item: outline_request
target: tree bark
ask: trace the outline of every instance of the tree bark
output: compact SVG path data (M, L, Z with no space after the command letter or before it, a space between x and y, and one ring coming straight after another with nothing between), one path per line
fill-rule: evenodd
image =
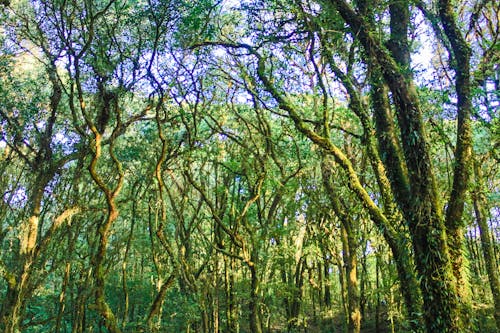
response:
M160 312L160 308L162 305L166 295L166 293L175 280L175 274L171 274L168 278L164 283L162 283L157 295L154 300L149 311L146 321L146 322L150 328L153 324L152 322L155 316L157 316Z
M227 333L239 333L238 312L238 306L236 302L235 295L235 282L236 262L235 258L224 256L225 270L225 290L227 307L226 311L227 329Z
M387 50L375 37L368 24L344 0L331 0L332 4L351 28L364 47L367 62L379 65L382 74L391 92L397 113L404 156L408 172L411 197L409 206L404 212L407 219L412 237L416 264L421 280L421 288L424 301L424 316L427 330L434 332L457 332L461 330L459 320L460 315L456 288L446 236L444 221L434 179L418 97L411 78L407 77Z
M40 169L37 173L31 196L28 205L30 214L28 219L22 222L22 226L20 238L20 246L15 265L15 273L8 273L7 290L0 314L0 331L7 333L16 333L20 331L20 326L23 316L26 301L30 298L32 289L31 282L31 277L33 273L33 269L38 253L37 247L39 235L39 221L42 208L42 201L45 188L53 177L54 173L43 171L47 167L47 163L42 163Z
M457 133L454 166L454 173L452 189L446 210L446 229L453 270L456 282L457 293L462 306L462 315L465 325L470 325L471 297L466 268L463 261L463 243L464 237L463 232L465 224L462 219L470 175L472 168L472 133L470 119L472 108L470 72L470 61L471 51L457 24L453 7L449 0L440 0L438 4L440 17L445 34L450 42L451 50L449 50L456 76L455 81L455 88L457 95Z
M342 226L344 257L344 262L347 280L348 316L349 321L348 324L348 333L359 333L361 328L360 294L357 275L357 264L358 260L356 251L358 246L355 235L352 229L347 230Z
M92 123L91 128L94 135L94 154L88 169L93 180L105 196L108 210L107 214L103 222L99 223L98 228L98 247L93 262L94 269L93 274L95 285L95 307L97 311L103 318L104 324L110 333L121 333L117 320L112 310L106 302L105 289L105 259L110 233L111 235L111 227L118 217L119 213L115 200L122 187L124 177L120 162L116 158L113 152L113 143L110 143L109 149L109 153L118 170L119 176L117 185L114 189L110 189L99 175L97 171L97 164L101 154L101 135Z
M341 229L343 249L343 256L347 285L348 333L359 333L361 326L360 297L360 292L358 284L357 271L357 250L359 245L357 241L357 235L358 223L351 218L351 214L346 214L336 193L337 192L332 183L332 165L323 160L322 165L322 173L323 183L326 190L335 215L339 218L341 225Z
M250 303L249 301L249 313L250 331L256 333L262 333L262 327L259 308L260 299L259 295L260 291L260 283L257 270L255 266L255 262L253 260L247 263L250 270L251 278Z
M487 222L488 215L486 199L484 193L485 187L480 165L477 160L474 164L475 186L472 195L476 220L479 229L482 249L487 273L494 303L494 316L497 328L500 332L500 284L498 271L498 267L496 263L492 240Z
M374 212L370 212L372 219L389 245L394 257L400 281L400 290L404 298L411 329L415 332L421 331L421 318L422 306L418 289L418 285L414 270L414 266L409 249L406 245L409 241L406 232L402 227L401 215L395 202L398 202L401 209L409 207L410 190L407 177L407 171L401 153L398 141L395 132L393 119L387 95L387 88L383 83L382 78L377 67L372 64L368 64L371 74L370 78L372 93L371 98L374 111L374 116L376 128L376 134L380 148L384 152L382 160L373 137L371 122L367 111L367 106L363 105L360 95L349 78L335 64L330 52L326 48L325 53L328 57L330 66L335 74L342 82L348 91L350 99L349 106L359 118L363 127L367 154L368 158L376 177L383 201L384 214L387 218L387 222L377 216Z

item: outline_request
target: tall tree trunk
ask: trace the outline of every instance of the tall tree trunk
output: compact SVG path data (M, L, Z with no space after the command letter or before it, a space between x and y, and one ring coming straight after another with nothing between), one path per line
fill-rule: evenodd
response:
M262 333L262 327L259 308L260 298L259 296L260 292L260 283L258 273L255 264L256 264L254 260L247 263L250 270L251 278L250 303L249 301L249 313L250 331L254 333ZM255 258L253 255L251 259Z
M354 232L351 228L347 229L342 225L342 231L344 262L346 272L347 284L348 312L349 313L348 318L349 319L348 326L348 333L359 333L361 326L360 297L357 275L357 255L356 250L358 246Z
M333 258L329 257L327 257L324 253L324 260L323 273L324 279L323 277L324 291L324 299L323 301L326 308L326 309L330 309L331 305L331 301L330 280L330 264ZM333 254L327 254L330 256Z
M224 256L225 268L225 286L226 302L227 306L226 310L227 332L230 333L239 333L238 312L238 307L236 303L234 286L235 288L235 282L236 262L235 258L231 257Z
M347 328L349 324L349 314L348 305L347 286L345 268L341 256L338 250L336 249L333 255L335 259L339 272L338 276L339 280L340 291L342 310L343 321L342 323L344 332L347 332Z
M122 265L122 288L124 296L123 314L121 326L124 328L129 320L129 294L127 282L127 263L133 237L136 219L136 208L137 202L133 200L132 207L132 213L130 231L128 236L123 260Z
M350 99L349 106L359 118L363 127L367 154L369 160L376 177L383 201L385 219L379 217L377 211L369 210L370 216L384 237L389 246L394 257L400 281L400 291L403 296L412 331L417 332L421 331L421 322L422 304L413 262L410 251L406 244L410 241L406 235L407 231L402 226L401 215L394 201L399 202L401 208L408 207L410 195L406 169L402 157L401 149L395 133L394 122L388 98L388 91L378 67L373 64L368 63L370 73L371 93L377 139L381 150L384 154L382 159L376 145L370 118L367 111L368 107L362 101L361 95L353 84L351 79L336 66L330 51L326 48L325 52L332 70L345 86L349 94Z
M360 307L361 317L365 317L366 312L367 308L371 305L368 301L367 296L367 289L370 289L370 277L368 273L368 265L367 261L368 253L372 250L368 248L368 242L366 236L366 228L364 231L365 234L361 243L363 246L363 254L361 258L361 268L359 276L360 284Z
M220 329L219 321L220 311L220 304L219 291L220 287L219 270L219 266L220 264L218 259L215 264L215 269L211 277L213 281L211 284L214 286L213 295L212 309L213 327L212 331L215 333L219 333Z
M289 325L290 329L296 328L300 327L300 313L302 304L303 290L303 285L305 268L305 264L302 257L301 257L299 261L295 266L294 281L294 286L290 308L290 319L292 320Z
M53 173L47 173L43 171L39 171L37 175L32 194L28 203L30 216L27 220L22 222L22 226L20 238L20 246L15 265L16 268L15 273L9 273L7 290L0 314L0 331L7 333L15 333L19 332L25 306L25 302L31 297L31 278L33 271L33 267L38 253L37 249L39 233L39 222L41 211L44 189L53 177ZM47 163L43 163L40 167L43 170Z
M455 80L455 88L457 95L457 134L455 152L453 185L446 211L446 229L451 260L456 283L457 292L462 308L462 318L464 325L469 326L472 306L468 275L464 264L463 253L464 228L463 213L472 165L472 132L470 119L472 111L470 68L471 49L461 32L458 26L454 9L451 0L438 0L439 14L446 35L452 48L448 50L451 58L456 75Z
M400 203L401 209L407 209L410 200L407 172L401 154L399 143L395 134L394 122L388 98L388 90L382 79L380 72L377 68L372 68L371 75L372 100L374 111L374 116L378 143L381 151L385 152L381 160L376 149L368 146L369 159L374 161L373 168L377 177L384 201L385 210L395 228L402 223L400 213L394 205L391 198ZM388 231L383 229L384 237L389 245L394 258L400 282L400 291L403 296L412 332L421 332L421 317L422 306L418 289L418 285L414 270L414 263L406 243L410 241L406 235L407 231L403 230L392 235ZM388 179L385 179L384 171L388 172ZM388 167L377 166L382 163Z
M459 321L460 316L456 285L453 273L447 241L444 220L441 214L441 208L432 169L418 96L412 81L400 67L387 50L376 37L367 22L344 0L332 0L331 2L351 28L354 34L364 47L366 61L380 66L383 77L391 91L397 113L401 139L405 161L407 166L411 197L410 204L404 211L405 218L408 222L413 242L416 266L421 279L421 288L424 301L424 316L427 330L433 332L459 332L461 329Z
M99 228L99 245L94 261L95 302L96 309L103 319L104 324L110 333L121 333L117 320L112 310L106 302L105 289L105 258L107 246L109 238L109 228L117 215L113 217L114 210L112 210L106 220L105 225Z
M382 249L383 248L380 244L376 250L376 265L375 269L376 279L376 292L375 325L375 331L380 333L381 329L380 321L381 313L381 300L380 293L381 295L380 288L381 290L380 277L382 261L381 255L380 253Z
M98 247L93 259L93 263L94 269L93 274L95 286L95 306L97 311L103 318L104 324L110 333L121 333L117 320L112 310L106 302L105 289L105 260L109 238L111 231L111 227L118 217L119 213L115 200L123 185L124 176L121 164L117 159L113 152L113 140L109 146L109 153L118 171L118 183L114 189L109 188L97 172L97 164L101 154L101 143L102 137L95 126L91 123L91 127L95 140L93 157L88 167L91 177L99 188L105 195L108 211L104 221L98 224L97 237L98 235Z
M59 307L56 319L56 324L55 331L56 333L60 333L61 331L62 320L64 315L66 299L66 293L69 282L71 267L71 263L67 262L65 266L65 270L61 290L59 297Z
M80 278L76 285L76 295L73 295L72 301L73 307L73 315L72 328L71 333L80 333L86 331L86 312L87 306L88 292L87 288L92 287L91 270L87 272L81 272Z
M360 298L360 294L357 275L357 250L359 245L357 239L357 235L358 223L351 218L351 214L347 214L343 208L332 181L333 169L332 164L322 161L322 177L324 186L328 194L332 208L335 214L339 218L341 225L341 232L343 248L343 257L345 269L347 286L348 322L348 333L359 333L361 325Z
M487 222L488 214L486 199L484 195L485 186L484 183L480 165L478 161L474 162L475 187L472 194L476 221L479 228L482 249L487 273L494 303L494 316L497 328L500 332L500 284L497 264L495 258L493 247L492 240Z

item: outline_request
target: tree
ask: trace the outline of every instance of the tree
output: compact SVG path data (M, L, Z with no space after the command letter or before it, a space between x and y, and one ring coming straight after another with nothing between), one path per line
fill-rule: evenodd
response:
M374 331L413 332L494 332L498 316L498 210L495 204L498 198L498 10L492 1L470 1L455 4L447 0L382 2L332 0L308 1L255 0L236 3L230 1L20 0L3 2L0 13L0 289L0 328L7 332L161 332ZM430 47L434 53L430 63L418 59Z
M450 50L463 66L455 68L457 74L458 122L454 184L447 207L447 217L442 217L440 200L438 195L420 103L412 78L408 75L410 55L407 39L409 23L409 3L393 4L388 9L391 16L391 35L387 45L376 39L375 27L370 25L365 4L357 4L357 11L345 1L323 2L319 8L305 10L311 20L323 13L328 16L343 20L349 27L353 37L360 43L363 51L359 56L368 65L380 71L381 78L390 90L398 126L382 128L394 132L388 134L402 142L402 156L397 153L392 155L393 160L385 160L388 176L399 207L408 226L412 240L416 264L420 279L425 311L424 316L428 330L460 331L458 296L463 295L458 284L461 274L461 242L460 233L463 228L461 219L470 169L467 164L470 156L471 138L469 125L471 108L470 95L469 50L458 28L449 2L441 1L439 16L446 37L450 43ZM268 70L270 61L258 50L259 44L255 47L248 44L222 41L212 44L246 50L257 59L255 74L261 81L263 89L273 96L280 108L286 111L295 122L297 129L332 153L340 164L351 174L351 187L366 206L371 208L374 215L382 214L367 196L345 154L323 137L311 130L304 122L299 109L271 78L277 72ZM264 19L255 24L257 41L279 46L282 41L301 41L303 34L299 28L286 36L266 34L260 34L259 23L261 28L270 22ZM317 31L326 30L335 31L331 25L333 20L316 23L311 24ZM377 113L381 116L379 122L390 124L395 120L387 114ZM285 7L280 2L273 2L274 7L281 9ZM297 21L293 18L281 22L292 23ZM258 11L249 10L258 17ZM376 93L384 93L377 88ZM379 133L379 138L387 134ZM450 277L455 273L455 280Z

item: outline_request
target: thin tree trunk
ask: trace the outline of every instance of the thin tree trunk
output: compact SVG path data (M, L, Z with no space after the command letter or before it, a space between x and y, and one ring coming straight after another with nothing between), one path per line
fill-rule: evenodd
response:
M367 300L366 291L368 289L370 289L370 284L368 270L367 266L367 262L368 250L367 252L368 243L367 238L366 232L367 234L366 227L363 232L363 239L361 242L363 245L363 254L361 258L361 266L360 279L359 277L360 283L360 306L361 318L365 317L366 309L369 305Z
M59 307L56 322L55 332L58 333L61 331L61 327L63 315L64 315L66 298L66 292L69 282L71 267L71 263L67 262L65 266L65 271L63 279L62 287L61 288L61 292L59 296Z
M234 274L236 271L236 262L235 258L224 256L225 268L225 273L226 295L226 301L227 305L226 316L228 333L239 333L238 312L238 307L236 303L234 290L235 280Z
M346 279L345 268L342 259L338 251L335 255L336 262L339 272L338 278L339 276L340 291L342 306L343 324L344 332L347 332L347 328L349 324L349 312L348 307L347 284Z
M348 311L348 333L359 333L361 326L360 297L360 293L358 285L357 272L357 256L356 252L357 246L356 235L353 234L353 230L348 230L344 227L342 227L344 256L344 264L346 269L347 287Z
M122 328L126 328L125 327L129 319L129 295L127 283L127 262L129 253L131 246L135 226L136 216L135 218L136 210L136 206L137 202L135 199L132 204L132 216L130 230L128 237L123 260L122 265L122 288L124 295L124 301L122 323Z
M385 81L390 89L397 113L401 139L410 187L410 205L403 209L412 237L415 256L415 263L421 279L420 284L424 301L424 316L427 330L434 332L461 332L459 304L457 294L456 282L453 275L444 222L441 212L442 209L435 184L418 95L412 81L400 67L381 42L376 38L370 27L360 14L355 11L345 0L332 0L331 2L351 28L354 34L363 45L367 61L379 65Z
M500 332L500 286L498 268L494 255L493 246L491 239L489 227L487 223L487 218L488 216L486 199L483 192L485 188L481 170L478 162L474 163L475 185L473 193L473 201L476 220L479 229L482 249L487 273L494 303L494 316L497 328Z
M252 260L251 262L247 263L250 270L251 276L251 286L249 308L249 315L250 329L252 333L262 333L262 327L260 318L259 307L259 300L260 286L258 274L255 266L255 262Z
M220 307L219 292L218 292L220 287L219 274L218 275L219 269L219 262L218 260L215 264L215 269L213 273L212 274L214 288L213 295L214 300L212 303L212 310L213 326L213 330L211 330L215 333L219 333L219 323Z
M330 309L331 305L331 301L330 280L330 264L332 260L331 256L330 258L326 259L325 259L323 268L324 270L324 304L326 308L326 309ZM326 258L326 255L323 256Z
M295 268L294 281L294 287L293 296L291 304L291 317L293 321L290 326L297 329L300 325L300 314L302 302L303 292L303 285L305 268L306 268L302 258L301 258Z
M380 289L381 285L380 284L380 275L381 267L380 269L382 259L380 257L380 252L383 248L379 245L376 251L376 265L375 269L376 277L376 299L375 320L375 331L380 333L381 329L380 320L381 310Z
M332 182L332 166L324 161L322 162L322 173L323 183L328 194L333 210L338 217L341 223L341 232L343 248L343 257L346 275L347 289L348 330L349 333L359 333L361 324L360 301L360 294L357 276L357 251L358 245L356 232L357 224L348 214L346 214L338 197Z
M94 154L92 159L88 168L92 178L96 184L105 195L108 211L103 223L99 223L98 230L98 248L93 260L94 270L93 274L95 285L95 305L97 312L101 315L104 320L104 324L110 333L121 333L117 320L112 310L106 302L105 289L105 260L109 238L111 231L111 227L118 217L119 213L115 200L123 185L124 175L121 164L117 159L113 152L113 141L109 146L109 153L117 169L119 178L115 188L111 189L107 186L102 178L97 174L97 164L101 154L101 143L102 137L93 124L91 128L95 138L94 147Z
M154 300L149 311L146 321L149 327L152 327L153 323L153 319L160 313L161 305L162 305L166 295L166 293L171 285L174 283L175 279L175 274L171 274L167 280L162 284L161 285L157 295Z
M20 326L23 316L25 303L30 297L30 282L33 268L38 252L36 248L39 235L39 222L42 204L44 189L53 177L53 173L46 175L42 170L37 176L36 181L33 187L33 192L28 205L30 212L29 220L23 221L20 243L20 247L16 263L17 267L17 273L9 274L7 290L0 314L0 331L7 333L16 333L20 331Z
M89 272L84 273L82 272L80 276L80 279L76 285L77 290L77 294L73 298L72 302L74 311L73 310L72 333L80 333L86 331L86 317L87 299L88 297L87 292L87 288L92 288L91 274L91 270L87 271ZM85 278L81 275L85 274Z

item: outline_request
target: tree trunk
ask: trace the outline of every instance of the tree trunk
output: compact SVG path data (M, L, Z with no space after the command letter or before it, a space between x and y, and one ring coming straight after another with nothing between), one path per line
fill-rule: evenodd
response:
M302 303L303 291L303 283L304 279L305 265L301 257L299 261L295 266L294 283L293 295L292 297L290 309L290 317L291 321L289 325L289 329L295 329L300 327L300 312Z
M397 113L404 156L407 168L410 187L411 199L408 206L404 211L404 215L408 223L412 237L416 266L421 279L421 288L424 301L424 315L427 331L432 332L457 332L461 330L459 320L460 316L456 285L452 269L445 228L429 155L418 96L412 81L389 54L387 50L375 36L367 22L344 0L333 0L332 3L364 47L366 61L379 66L385 81L390 89Z
M61 329L62 321L65 309L66 297L66 293L69 282L71 267L71 263L67 262L65 266L65 270L64 274L63 283L61 289L61 291L59 297L59 307L57 315L56 322L55 332L57 333L61 332Z
M352 82L335 64L334 59L328 49L325 52L329 60L330 67L337 77L342 81L350 96L349 106L359 118L363 127L366 144L367 155L376 177L383 201L385 219L380 217L374 210L369 210L372 219L389 245L394 257L400 281L400 291L403 296L412 331L417 332L421 331L421 322L422 304L419 293L415 270L410 251L406 244L410 241L406 235L408 231L402 228L401 215L394 202L398 202L401 208L408 207L410 195L406 169L402 157L401 149L395 133L394 122L388 98L388 91L378 67L373 64L368 63L370 73L371 93L377 137L380 150L384 152L382 159L373 137L373 131L370 118L367 112L368 107L362 101L361 95Z
M25 303L30 297L31 291L30 283L33 267L38 253L37 249L39 234L39 221L41 212L44 189L53 177L53 173L45 173L41 170L37 175L32 194L28 205L30 213L29 220L23 221L20 238L20 244L19 253L17 254L16 273L9 274L7 290L0 314L0 331L7 333L16 333L20 331L20 326L23 316ZM46 163L39 167L43 170Z
M328 194L333 210L341 223L341 231L343 250L343 259L345 268L347 287L348 330L349 333L359 333L361 324L360 301L360 294L357 276L357 250L358 246L357 237L357 224L344 210L332 182L332 165L324 161L322 163L322 173L323 183Z
M235 297L235 293L234 289L235 283L235 278L234 274L236 271L235 258L224 256L225 268L226 301L227 307L226 311L227 329L227 333L239 333L238 314L238 308Z
M97 173L97 164L101 154L101 143L102 137L95 127L96 126L90 126L95 137L94 148L94 155L88 167L91 176L96 184L105 195L108 211L104 221L98 224L98 247L93 259L93 263L94 269L93 274L95 285L95 307L97 311L102 317L107 330L111 333L121 333L117 320L112 310L106 302L105 289L105 260L109 238L111 231L111 227L118 217L119 211L115 201L116 197L120 191L123 184L124 175L120 163L113 154L113 142L110 143L109 152L119 174L119 178L116 187L112 190L106 185L104 181Z
M132 213L130 231L127 240L124 256L122 264L122 288L124 296L123 314L121 327L125 328L127 323L129 320L129 294L127 282L127 263L133 237L136 219L136 208L137 202L133 200L132 207Z
M259 305L260 301L259 295L260 291L260 286L258 274L255 265L255 261L251 260L252 261L247 263L250 270L251 276L251 286L249 308L249 315L250 331L254 333L262 333L262 327L260 317Z
M381 313L381 307L380 290L381 286L380 281L381 264L382 259L380 253L383 247L379 245L376 251L376 265L375 269L376 279L376 298L375 319L375 331L380 333L381 329L380 321Z
M323 269L324 281L324 299L323 301L326 308L326 309L330 309L331 305L331 301L330 280L330 263L333 259L331 258L326 259L326 255L325 257Z
M154 300L152 304L146 320L147 323L150 328L154 325L153 323L153 319L160 313L160 309L162 305L169 287L174 283L176 275L175 274L171 274L167 280L163 283L161 285L157 295Z
M498 270L493 249L489 227L487 223L487 218L488 216L486 199L483 192L485 188L482 174L480 166L478 162L474 163L475 185L473 192L473 201L476 220L479 229L482 249L487 273L492 294L494 303L494 316L497 328L500 332L500 286Z
M347 287L348 311L348 333L359 333L361 325L360 298L360 293L358 285L357 272L357 252L356 254L357 245L356 236L351 228L348 230L342 225L342 237L345 271L346 269Z
M457 95L457 130L452 191L446 209L446 229L450 255L456 286L457 293L461 307L463 325L470 326L472 305L467 270L464 264L463 253L463 243L464 237L463 232L465 225L463 218L463 213L472 165L472 132L470 119L472 111L470 68L471 49L461 32L456 20L454 5L450 0L438 0L439 16L443 26L444 32L448 39L450 47L448 51L456 74L455 81L455 88Z
M9 281L8 287L5 298L3 302L0 326L0 330L5 333L19 333L25 304L27 287L27 281L29 278L30 270L29 266L23 268L19 282L15 280Z
M212 275L214 289L213 293L212 312L213 323L213 327L212 331L215 333L219 333L220 329L219 321L220 311L220 301L219 297L220 281L218 271L219 273L219 262L218 259L215 265L215 269Z

